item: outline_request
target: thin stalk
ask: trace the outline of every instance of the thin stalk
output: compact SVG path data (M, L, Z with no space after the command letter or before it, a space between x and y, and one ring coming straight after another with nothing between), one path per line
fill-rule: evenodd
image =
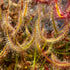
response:
M17 70L17 66L18 60L18 54L16 54L16 57L15 62L16 60L14 70Z
M36 48L35 50L34 57L33 66L33 70L35 69L36 59L37 55L36 57Z

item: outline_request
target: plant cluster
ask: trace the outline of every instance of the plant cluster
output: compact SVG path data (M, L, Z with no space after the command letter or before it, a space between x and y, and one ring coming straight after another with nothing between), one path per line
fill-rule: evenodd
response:
M0 0L0 70L70 70L70 0Z

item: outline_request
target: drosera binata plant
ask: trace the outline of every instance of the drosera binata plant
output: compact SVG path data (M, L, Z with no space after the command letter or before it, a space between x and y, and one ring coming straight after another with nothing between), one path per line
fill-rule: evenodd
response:
M2 4L0 3L0 35L3 35L1 36L0 37L0 61L2 60L2 62L0 62L0 66L3 70L9 69L12 70L12 69L17 70L17 69L22 70L53 70L53 67L56 70L57 70L57 67L62 70L62 69L65 70L64 69L68 70L70 66L70 58L69 53L70 55L70 47L69 49L70 42L69 44L70 38L70 12L69 8L70 4L70 0L67 0L67 3L63 4L62 3L58 4L63 0L7 0L2 2ZM59 7L63 5L66 5L66 9L65 7L63 12L63 7L62 9ZM3 0L0 0L0 2L2 1ZM60 27L59 25L60 23Z

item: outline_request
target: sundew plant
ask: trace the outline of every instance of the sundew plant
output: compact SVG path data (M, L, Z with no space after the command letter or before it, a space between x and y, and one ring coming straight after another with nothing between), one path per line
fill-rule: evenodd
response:
M0 0L0 70L70 70L70 0Z

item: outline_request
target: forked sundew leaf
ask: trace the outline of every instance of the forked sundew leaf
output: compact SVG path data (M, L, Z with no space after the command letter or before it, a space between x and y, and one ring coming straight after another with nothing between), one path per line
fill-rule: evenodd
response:
M53 53L51 56L54 64L60 67L69 67L70 65L70 63L68 62L63 62L56 59L58 57L53 56L55 55Z
M53 15L52 13L52 18L53 26L56 34L56 36L58 32L56 27Z
M25 46L21 45L22 49L24 50L30 47L33 42L34 42L36 33L36 26L35 28L34 32L35 31L31 39Z

